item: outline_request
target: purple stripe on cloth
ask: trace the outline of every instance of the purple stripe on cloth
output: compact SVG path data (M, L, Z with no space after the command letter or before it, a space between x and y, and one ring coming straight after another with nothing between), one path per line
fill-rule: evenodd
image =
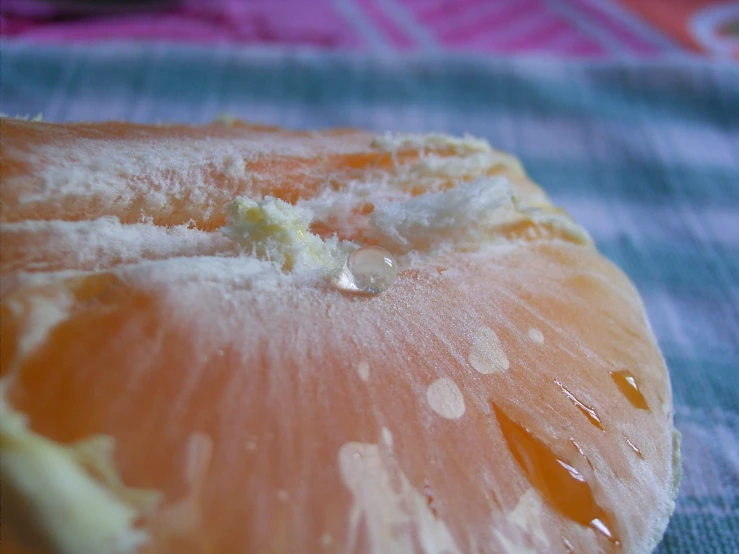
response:
M463 26L458 27L439 34L439 38L449 42L454 45L477 42L482 38L483 40L488 37L493 33L509 25L514 21L530 17L538 4L537 0L521 0L520 2L510 3L502 10L474 20Z
M516 43L535 48L540 41L538 32L559 21L543 11L532 12L528 17L518 19L488 36L486 43L488 47L503 51L514 51L510 45Z
M524 30L519 29L518 35L513 37L507 36L502 39L499 37L493 37L494 41L490 43L498 48L513 52L518 51L532 51L549 50L550 43L563 36L571 35L572 29L566 22L548 17L537 20L532 20L528 29Z
M458 14L466 12L472 9L476 9L482 6L507 4L511 0L443 0L441 1L418 6L418 11L419 19L427 23L435 24L448 18L452 18ZM412 5L418 3L411 1Z
M194 42L205 42L209 43L230 40L219 24L205 20L197 21L192 18L173 14L165 19L155 20L145 16L133 16L119 17L100 26L86 24L82 25L77 22L63 22L51 24L36 25L32 31L26 33L27 38L43 42L104 40L120 38L133 40L150 38L155 35L158 39L171 40L186 40Z
M582 36L575 33L568 33L567 35L554 39L547 47L549 52L566 56L581 57L596 57L603 54L603 48L596 42L588 37Z
M364 43L359 35L332 6L330 0L313 0L309 3L299 0L284 0L278 3L243 2L236 0L213 0L209 2L186 0L176 8L167 11L106 17L102 16L60 21L6 18L5 33L17 34L29 39L44 41L71 41L124 39L169 40L202 43L216 43L220 42L306 44L329 47L359 47ZM21 28L16 21L24 23Z
M439 37L461 27L477 22L482 19L488 19L497 14L503 13L511 7L510 3L503 1L498 2L480 3L476 5L472 5L463 10L456 10L452 13L431 19L427 19L426 23Z

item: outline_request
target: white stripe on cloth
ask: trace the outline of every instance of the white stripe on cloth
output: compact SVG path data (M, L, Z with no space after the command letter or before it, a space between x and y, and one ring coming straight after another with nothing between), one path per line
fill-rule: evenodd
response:
M683 244L685 248L697 248L696 244L698 232L691 223L677 213L670 204L644 203L637 199L611 198L606 202L595 193L590 195L569 194L563 186L562 192L552 195L554 203L565 208L579 224L586 228L596 241L615 241L631 237L637 237L649 243ZM710 241L739 251L739 219L735 206L706 205L694 208L697 217L710 227Z
M438 50L438 45L433 35L425 26L421 25L402 3L394 0L377 0L381 9L412 37L415 42L419 45L421 50L432 53Z
M592 22L578 10L561 0L549 0L548 3L552 10L556 12L568 20L574 25L602 46L609 54L630 57L633 53L628 46L598 25Z
M342 15L349 24L354 27L367 43L371 52L382 54L386 54L394 50L387 42L381 32L377 30L371 22L354 3L354 0L331 0L332 4L338 13Z

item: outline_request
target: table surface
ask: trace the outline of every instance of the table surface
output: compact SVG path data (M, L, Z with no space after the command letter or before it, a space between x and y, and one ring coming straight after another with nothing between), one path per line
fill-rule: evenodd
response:
M103 44L91 49L81 45L49 46L7 40L0 42L1 111L13 115L42 115L51 121L119 119L141 122L208 122L224 112L254 122L308 129L350 125L375 130L468 132L489 139L492 145L518 154L533 177L592 234L602 252L625 270L639 288L672 377L676 424L683 437L684 475L676 511L658 553L739 553L739 107L739 67L726 63L695 60L639 62L570 62L547 59L495 59L445 55L393 57L373 57L300 50L190 47L162 44Z

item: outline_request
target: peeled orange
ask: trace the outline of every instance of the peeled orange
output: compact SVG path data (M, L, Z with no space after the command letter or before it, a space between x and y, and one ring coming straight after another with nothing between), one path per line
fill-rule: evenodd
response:
M373 135L351 130L295 132L234 122L201 126L141 126L123 123L55 124L7 119L1 120L0 192L1 364L2 533L4 553L327 553L648 552L656 546L672 513L679 470L668 375L638 294L626 276L597 252L586 232L549 201L512 156L493 150L482 140L434 135ZM361 275L347 287L347 256L367 246L383 249L352 271L370 273L386 259L397 264L397 279L384 272L377 290L363 290Z

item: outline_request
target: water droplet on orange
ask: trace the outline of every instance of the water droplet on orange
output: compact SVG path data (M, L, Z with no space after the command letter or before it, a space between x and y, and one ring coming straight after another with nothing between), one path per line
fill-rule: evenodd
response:
M524 472L534 488L539 492L548 504L566 517L584 526L589 526L615 544L621 544L614 531L610 516L596 502L591 488L582 474L575 468L555 455L547 445L537 438L526 428L516 423L505 414L498 406L491 402L492 407L511 453Z
M634 376L626 370L612 372L610 374L620 391L630 402L634 406L639 409L648 410L649 408L645 398L639 389L638 385Z
M594 409L588 406L579 400L556 379L555 382L566 396L572 401L575 405L588 419L591 423L599 429L603 430L601 422L597 414Z
M365 246L357 249L349 255L338 281L340 288L349 291L375 295L387 290L397 279L398 267L393 256L385 249L374 246Z

